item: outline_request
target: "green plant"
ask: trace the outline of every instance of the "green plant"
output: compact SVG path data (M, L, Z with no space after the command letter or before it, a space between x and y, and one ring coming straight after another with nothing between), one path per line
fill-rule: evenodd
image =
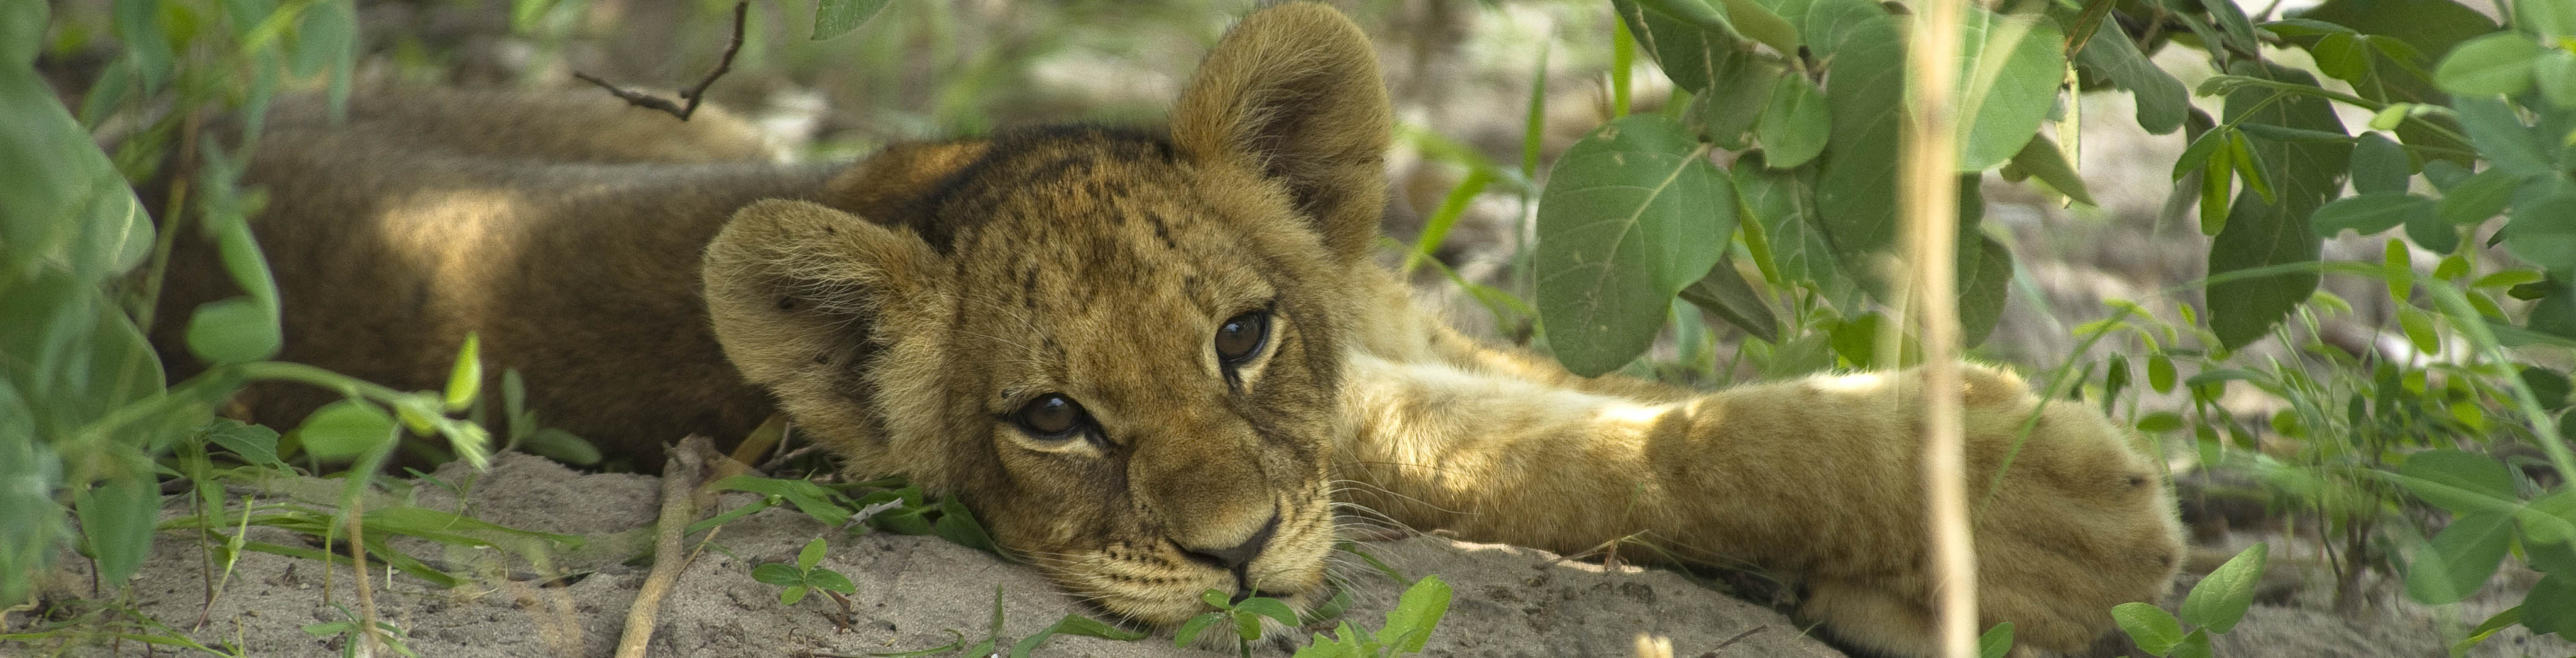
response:
M1315 633L1311 643L1294 654L1297 658L1372 658L1421 652L1438 623L1445 615L1452 596L1452 588L1435 576L1424 576L1406 589L1395 608L1389 611L1384 625L1374 633L1363 631L1347 621L1339 623L1330 639L1322 633Z
M2267 544L2258 543L2239 554L2211 573L2188 592L2177 617L2149 603L2130 603L2117 606L2112 612L2121 627L2140 648L2155 656L2174 656L2178 658L2207 658L2212 655L2211 636L2229 632L2241 621L2250 606L2268 554ZM2188 634L2183 624L2189 624Z
M341 657L352 658L359 655L359 647L366 642L361 629L371 625L376 629L375 634L386 646L408 658L417 658L417 654L404 643L405 631L388 622L378 621L370 622L360 619L344 606L333 604L343 617L341 621L326 622L307 625L301 628L304 632L316 638L341 637Z
M1175 646L1189 647L1210 627L1222 623L1230 624L1238 637L1237 647L1239 652L1248 655L1251 643L1264 637L1263 620L1268 618L1288 627L1299 626L1299 617L1292 607L1279 600L1255 596L1236 601L1220 590L1210 589L1203 593L1201 600L1214 609L1191 618L1175 631Z
M840 604L846 613L849 604L844 595L856 593L855 587L847 577L831 569L818 567L819 562L825 553L825 540L819 537L810 541L800 550L794 563L769 563L759 565L752 570L752 577L757 581L782 587L778 600L783 605L793 605L802 600L809 591L821 591Z

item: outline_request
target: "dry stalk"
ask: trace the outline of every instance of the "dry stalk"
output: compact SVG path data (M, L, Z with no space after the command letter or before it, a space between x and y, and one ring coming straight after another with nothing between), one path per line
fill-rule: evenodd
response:
M685 527L697 518L696 493L704 466L702 455L712 450L704 437L690 436L668 450L662 477L662 506L656 524L656 540L653 566L628 613L616 654L620 658L643 658L650 641L660 605L690 560L681 549Z
M1912 283L1921 330L1925 443L1924 466L1940 646L1947 657L1970 658L1977 654L1976 570L1965 495L1959 368L1955 360L1959 330L1956 289L1958 117L1953 115L1964 0L1927 0L1918 6L1907 48L1909 105L1906 117L1900 182Z

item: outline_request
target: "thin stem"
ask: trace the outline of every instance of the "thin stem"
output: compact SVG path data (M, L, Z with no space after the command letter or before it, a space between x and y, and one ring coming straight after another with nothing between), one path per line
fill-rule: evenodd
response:
M1959 368L1954 359L1959 330L1955 286L1957 222L1957 138L1953 102L1965 4L1963 0L1928 0L1914 21L1907 61L1911 111L1907 117L1900 185L1906 203L1904 215L1915 296L1922 337L1925 428L1924 465L1929 512L1933 579L1938 606L1938 632L1944 655L1957 658L1977 656L1976 568L1966 506Z

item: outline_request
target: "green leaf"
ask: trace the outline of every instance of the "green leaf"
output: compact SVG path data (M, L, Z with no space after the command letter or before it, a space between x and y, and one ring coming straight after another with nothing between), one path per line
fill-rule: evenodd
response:
M2147 362L2148 379L2150 387L2159 393L2170 393L2175 382L2176 370L2171 359L2166 354L2159 352L2149 356Z
M239 457L247 464L283 469L288 467L277 456L278 433L268 427L247 424L231 419L219 418L203 434L207 441L221 447Z
M2533 75L2542 98L2551 105L2561 109L2576 108L2576 54L2563 50L2548 50L2532 63Z
M2045 182L2052 188L2072 200L2087 205L2099 205L2088 193L2083 180L2055 142L2043 135L2033 137L2011 160L2012 164Z
M934 522L931 534L960 545L992 553L998 553L998 547L988 534L963 505L953 500L941 502L941 517Z
M476 333L469 332L464 340L446 385L444 400L445 410L451 413L463 411L470 407L477 396L483 377L479 354L479 339Z
M2348 31L2327 34L2319 38L2309 49L2318 65L2318 70L2333 78L2350 82L2363 80L2370 71L2370 51L2361 39L2370 38Z
M186 332L186 341L192 354L213 363L237 363L261 360L274 356L283 344L274 315L250 297L233 297L204 304L190 317Z
M2438 220L2450 225L2464 225L2482 222L2501 213L2517 188L2522 184L2522 177L2497 169L2489 169L2469 176L2446 190L2443 197L2436 202L2435 213Z
M2220 566L2189 591L2180 609L2180 619L2215 633L2227 633L2242 619L2250 605L2268 556L2268 544L2258 542Z
M827 551L825 541L822 537L816 537L808 542L801 548L797 558L797 568L801 571L811 571Z
M1764 148L1766 165L1775 168L1785 169L1804 165L1822 152L1830 135L1830 116L1822 93L1804 75L1781 75L1771 90L1769 104L1763 111L1755 129L1756 137Z
M105 583L122 584L133 575L149 552L154 528L159 518L160 506L157 484L147 471L136 470L114 475L80 491L73 502L83 536L85 552L97 561L98 578Z
M1821 219L1815 205L1815 168L1804 168L1785 172L1771 170L1760 163L1760 154L1748 154L1731 171L1742 209L1763 233L1778 276L1787 281L1811 281L1829 292L1851 285L1838 269L1833 248L1827 241L1820 226Z
M1418 653L1422 651L1441 618L1445 616L1453 593L1451 587L1434 575L1426 575L1407 589L1400 597L1397 606L1386 615L1387 622L1377 635L1378 642L1401 652Z
M757 582L781 586L801 585L805 580L805 573L786 563L768 563L755 567L751 575Z
M2173 615L2149 603L2133 602L2118 605L2111 610L2113 617L2123 631L2144 651L2156 656L2165 656L2182 641L2183 633L2179 623Z
M1192 618L1179 627L1175 633L1175 646L1185 648L1190 647L1207 627L1226 618L1225 613L1211 611Z
M1999 323L2006 305L2009 287L2015 268L2009 249L1993 239L1980 234L1974 236L1977 258L1973 263L1959 262L1959 273L1964 279L1957 284L1958 301L1957 308L1962 345L1971 347L1981 344Z
M1729 22L1739 34L1768 46L1778 53L1793 54L1797 52L1798 36L1796 29L1786 19L1765 6L1764 2L1773 0L1717 0L1725 7Z
M2012 159L2032 138L2056 102L2065 64L2062 32L2055 22L2043 16L2006 16L1971 6L1963 18L1966 30L1962 46L1966 58L1959 80L1957 116L1961 123L1959 167L1964 171L1983 171Z
M2001 622L1984 633L1980 638L1978 655L1982 658L2002 658L2013 648L2014 625L2010 622Z
M2510 221L2503 234L2503 246L2512 255L2543 268L2555 279L2562 281L2576 280L2576 185L2554 176L2538 179L2518 189L2507 217Z
M2554 159L2542 147L2561 136L2543 134L2524 124L2515 109L2500 99L2488 97L2462 97L2453 100L2453 107L2460 122L2478 151L2489 160L2493 167L2523 177L2556 175Z
M2365 132L2357 138L2350 162L2353 188L2359 193L2392 192L2404 193L2407 189L2407 181L2413 173L2413 166L2402 146L2377 132Z
M1817 60L1836 58L1851 31L1860 28L1871 21L1889 16L1887 9L1875 0L1814 0L1808 4L1803 21L1799 22L1803 43Z
M2411 221L2431 221L2436 204L2433 200L2400 192L2372 192L2335 200L2317 209L2310 220L2310 227L2318 237L2332 237L2343 230L2350 229L2361 235L2375 234Z
M714 484L714 489L743 491L780 497L796 506L800 510L825 525L838 526L849 518L852 510L840 503L847 498L831 490L804 480L778 479L744 475L729 477Z
M802 600L809 593L811 586L799 583L787 586L779 593L779 602L783 605L794 605Z
M1720 263L1703 278L1681 291L1681 298L1739 328L1754 337L1767 342L1777 342L1779 333L1778 322L1767 300L1746 281L1741 273L1728 263Z
M846 576L830 569L816 569L806 575L811 586L818 589L846 594L855 593L855 586Z
M1130 641L1147 637L1146 633L1125 630L1113 627L1093 619L1076 614L1068 614L1063 618L1014 645L1009 655L1013 658L1028 658L1047 641L1057 634L1084 636L1123 641Z
M352 400L340 400L323 406L307 417L295 432L306 452L318 459L332 461L355 458L387 446L396 440L397 427L393 418L379 407L371 403Z
M1302 623L1295 611L1282 601L1266 597L1251 597L1235 605L1233 609L1237 612L1267 617L1289 627L1296 627Z
M2543 36L2561 39L2576 38L2576 5L2538 0L2512 3L2517 17L2517 26Z
M1705 149L1672 121L1654 115L1634 115L1610 122L1568 149L1555 163L1538 207L1536 233L1537 299L1541 320L1557 358L1574 372L1590 377L1615 369L1643 351L1661 325L1672 297L1717 264L1736 221L1731 189L1704 157Z
M877 14L888 4L888 0L817 0L812 40L825 40L841 35L865 23Z
M2136 46L2131 36L2116 21L2104 20L2075 57L2079 65L2098 71L2115 85L2132 93L2135 99L2135 119L2140 127L2152 134L2170 134L2182 125L2189 108L2189 93L2181 83L2148 59Z
M2316 262L2320 243L2307 224L2313 211L2342 190L2341 173L2349 164L2349 144L2337 142L2292 142L2249 134L2250 151L2258 155L2277 198L2272 203L2251 195L2239 195L2230 207L2209 252L2208 271L2213 277L2237 271ZM2297 271L2273 276L2238 279L2207 285L2208 324L2225 348L2238 348L2258 338L2313 293L2319 277L2315 271ZM2279 95L2264 89L2240 88L2225 97L2225 120L2236 123L2254 123L2339 134L2345 132L2331 105L2326 100L2304 95ZM2240 61L2231 68L2232 73L2299 85L2315 86L2316 80L2306 73L2272 64Z
M1674 19L1707 32L1737 35L1736 29L1727 19L1725 14L1703 0L1634 0L1642 7L1657 14Z
M2409 455L2397 473L2411 479L2399 479L2399 483L2424 501L2460 515L2496 509L2499 504L2511 505L2520 499L2515 495L2512 476L2506 466L2489 456L2464 451L2443 449L2422 451Z
M2458 516L2406 565L2406 583L2409 596L2419 602L2434 605L2457 603L2480 590L2500 565L2511 542L2514 526L2511 515L2494 512L2481 512Z
M2556 633L2563 637L2576 636L2576 574L2551 573L2533 586L2520 606L2524 610L2522 624L2536 634Z
M1823 155L1814 189L1817 217L1842 269L1872 290L1884 290L1884 276L1878 262L1894 245L1897 222L1895 190L1901 127L1898 109L1905 106L1903 34L1896 19L1882 17L1851 26L1838 49L1828 85L1835 91L1826 97L1834 134Z
M2542 51L2529 35L2506 32L2481 37L2461 44L2446 56L2434 72L2433 80L2442 91L2457 95L2516 95L2530 89L2533 83L2533 64Z
M1750 92L1724 83L1723 72L1742 70L1739 61L1746 58L1745 41L1728 30L1708 30L1661 11L1650 10L1632 0L1614 0L1612 4L1623 23L1675 84L1697 95L1710 96L1710 90ZM1723 97L1712 97L1713 102Z

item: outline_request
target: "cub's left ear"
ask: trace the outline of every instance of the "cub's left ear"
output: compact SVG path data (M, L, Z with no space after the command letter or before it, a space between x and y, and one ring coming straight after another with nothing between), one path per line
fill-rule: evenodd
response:
M1282 183L1300 211L1318 221L1327 247L1348 260L1366 256L1386 202L1382 160L1390 139L1391 119L1388 101L1369 41L1353 23L1326 5L1299 3L1258 10L1226 35L1202 64L1172 113L1173 140L1187 156L1202 162L1240 164Z

